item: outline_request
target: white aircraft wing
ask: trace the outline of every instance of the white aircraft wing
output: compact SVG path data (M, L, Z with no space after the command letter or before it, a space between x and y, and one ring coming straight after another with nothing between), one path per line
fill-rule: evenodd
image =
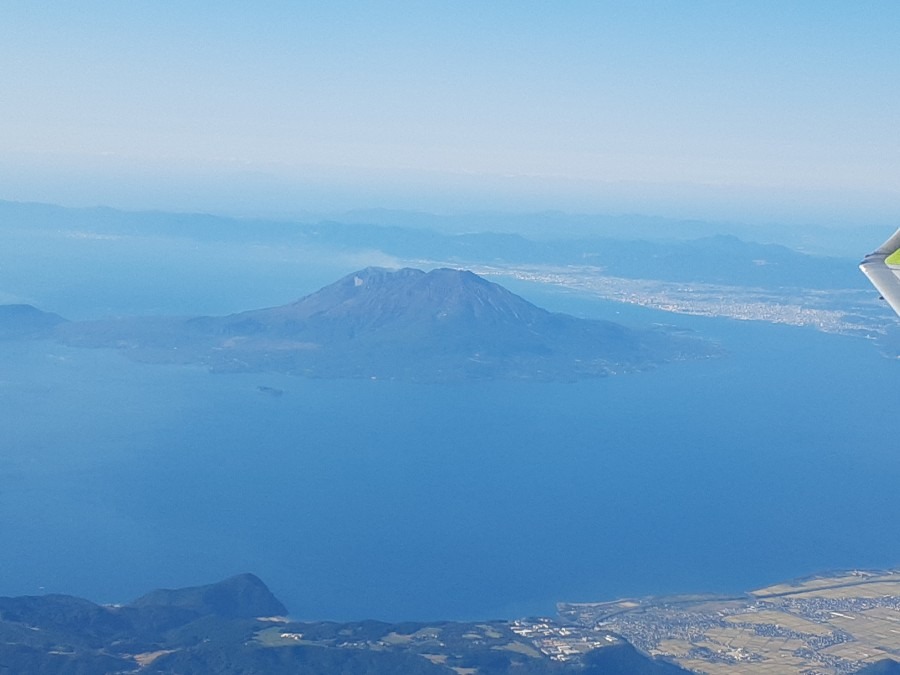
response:
M883 245L865 257L864 261L860 264L860 268L883 297L899 316L900 314L900 228Z

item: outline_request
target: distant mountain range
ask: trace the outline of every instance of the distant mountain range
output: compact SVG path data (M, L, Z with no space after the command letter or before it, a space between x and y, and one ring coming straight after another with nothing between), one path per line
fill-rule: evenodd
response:
M586 265L620 277L767 287L864 288L866 284L853 263L871 243L882 240L878 227L840 234L823 228L740 227L733 224L670 220L637 216L572 216L559 213L515 214L473 214L455 217L392 211L359 211L316 222L263 219L243 219L196 213L131 212L102 207L73 209L53 205L0 201L0 229L37 231L109 237L164 237L201 241L262 242L334 252L380 252L400 259L432 261L462 267L484 264L515 265L523 264ZM758 243L750 240L757 233L765 242L792 240L792 232L806 250L820 250L815 244L834 238L847 258L811 255L774 243Z
M717 352L713 345L694 337L660 330L637 330L607 321L581 319L541 309L500 286L467 271L366 268L293 303L221 317L143 317L71 323L29 307L7 306L0 314L0 336L25 338L48 337L72 346L116 348L137 361L201 364L216 372L277 372L313 377L381 378L424 381L451 381L473 379L571 380L637 371L670 361L710 357Z

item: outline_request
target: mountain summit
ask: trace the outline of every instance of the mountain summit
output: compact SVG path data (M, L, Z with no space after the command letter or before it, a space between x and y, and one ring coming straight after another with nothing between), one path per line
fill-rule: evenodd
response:
M214 584L173 590L169 589L160 589L153 591L130 603L129 607L140 608L164 607L192 611L198 616L213 615L226 618L249 618L287 615L287 610L258 577L249 573L244 573Z
M294 337L301 335L322 341L349 339L364 341L382 336L401 340L408 347L414 339L421 339L430 334L441 343L468 335L481 335L489 348L492 339L532 330L554 316L502 287L468 271L442 268L427 272L409 268L393 271L380 268L365 268L289 305L247 312L227 317L224 323L228 330L273 333Z
M640 370L668 361L709 356L712 348L701 340L654 330L637 330L607 321L582 319L541 309L497 284L468 271L365 268L294 302L283 306L248 311L222 317L147 318L60 324L55 333L58 339L76 346L118 348L136 360L167 363L200 363L215 371L272 371L312 377L384 378L424 381L454 381L472 379L572 380Z
M270 315L274 313L299 319L348 321L373 329L394 323L407 324L432 321L445 322L462 321L477 322L530 322L549 314L502 287L468 271L440 268L427 273L417 269L406 268L395 271L371 267L351 274L328 286L285 307L261 311Z

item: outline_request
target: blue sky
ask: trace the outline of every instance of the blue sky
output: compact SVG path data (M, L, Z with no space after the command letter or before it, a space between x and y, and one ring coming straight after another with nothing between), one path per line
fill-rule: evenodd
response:
M896 219L900 211L900 45L900 2L810 2L263 2L0 2L0 173L0 198L143 207L284 212L373 206L443 210L498 208L621 211L771 220Z

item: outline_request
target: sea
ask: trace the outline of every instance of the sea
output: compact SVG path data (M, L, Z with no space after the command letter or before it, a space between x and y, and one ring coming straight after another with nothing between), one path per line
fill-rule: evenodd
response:
M300 620L407 620L507 618L554 614L556 601L583 602L676 593L735 593L826 570L900 566L900 456L896 424L900 390L900 364L881 355L870 340L781 325L671 314L520 283L513 290L550 309L642 326L664 324L695 332L722 347L719 358L670 364L646 372L571 383L486 382L428 384L373 380L318 380L270 374L211 374L197 367L138 364L113 351L69 348L48 342L0 342L0 595L71 594L106 603L124 603L150 590L205 584L242 572L254 572ZM63 314L68 302L73 315L121 311L146 296L146 311L184 311L194 301L216 310L265 306L290 273L270 272L256 288L234 281L232 294L187 290L169 307L148 281L137 294L87 278L64 292L48 281L33 296ZM309 292L336 270L308 265L296 271L297 288ZM86 302L85 291L97 290L104 307Z

